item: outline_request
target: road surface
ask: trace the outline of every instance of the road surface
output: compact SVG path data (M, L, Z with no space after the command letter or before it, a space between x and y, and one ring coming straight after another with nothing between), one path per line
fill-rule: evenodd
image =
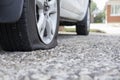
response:
M40 50L29 52L10 52L0 51L0 80L120 80L120 36L118 35L114 35L102 34L92 33L88 36L77 36L74 34L71 33L67 34L59 34L58 41L58 45L55 49L47 50Z

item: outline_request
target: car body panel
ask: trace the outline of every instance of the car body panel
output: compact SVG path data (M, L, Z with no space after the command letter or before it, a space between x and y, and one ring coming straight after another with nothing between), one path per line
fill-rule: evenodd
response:
M83 19L85 15L89 4L89 0L60 0L60 15L61 17L71 19L80 21L83 20Z
M60 17L64 18L66 18L62 20L68 19L78 21L84 20L83 19L86 13L88 7L89 1L90 0L60 0ZM18 20L19 20L20 16L21 16L24 2L24 0L1 0L0 7L0 23L15 22Z
M13 22L17 22L15 21L19 20L20 17L22 13L23 6L24 0L2 0L0 3L0 22L2 23Z

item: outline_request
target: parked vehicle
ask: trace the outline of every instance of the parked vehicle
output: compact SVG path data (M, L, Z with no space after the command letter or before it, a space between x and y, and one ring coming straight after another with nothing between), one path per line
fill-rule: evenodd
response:
M57 38L59 22L60 22L60 25L76 25L76 31L78 35L87 35L89 34L90 22L90 0L1 0L0 5L0 42L1 46L4 50L11 51L29 51L39 49L49 49L54 48L57 44Z

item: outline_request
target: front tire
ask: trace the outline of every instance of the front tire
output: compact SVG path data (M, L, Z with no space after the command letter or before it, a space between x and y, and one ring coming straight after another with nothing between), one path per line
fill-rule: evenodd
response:
M76 26L76 31L77 35L89 35L90 27L90 7L88 7L86 14L83 20L78 22Z
M59 21L59 0L45 0L47 1L39 0L24 0L24 4L23 11L21 18L17 22L13 23L0 23L0 42L1 46L4 50L11 51L29 51L39 49L49 49L54 48L57 44L58 25Z

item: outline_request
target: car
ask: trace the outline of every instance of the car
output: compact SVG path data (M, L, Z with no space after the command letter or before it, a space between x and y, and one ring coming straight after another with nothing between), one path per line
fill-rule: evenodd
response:
M76 25L76 31L77 35L87 35L89 34L90 24L90 0L1 0L0 5L0 44L3 50L8 51L29 51L41 49L44 50L53 48L57 46L57 41L58 31L59 25Z

